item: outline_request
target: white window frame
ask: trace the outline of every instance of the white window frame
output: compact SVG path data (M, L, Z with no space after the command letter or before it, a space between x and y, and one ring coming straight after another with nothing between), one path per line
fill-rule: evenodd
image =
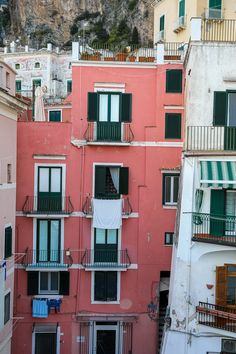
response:
M62 197L65 197L65 183L66 169L66 165L64 164L43 163L35 163L34 168L34 196L37 197L38 193L38 167L57 167L61 167L62 169Z
M60 273L59 271L55 272L47 271L47 270L45 271L39 271L38 288L38 294L41 295L48 295L46 294L53 295L51 294L59 295L60 287ZM58 275L58 290L49 290L49 285L51 285L51 274L53 273L57 273ZM48 273L48 290L42 290L40 289L41 279L41 273Z
M179 172L165 171L164 173L163 171L163 194L164 192L163 201L163 207L176 207L178 203L173 201L174 197L174 177L178 176L180 179L180 174ZM171 178L170 195L170 202L166 202L164 198L165 198L165 190L164 186L166 186L166 182L164 180L166 177L170 177Z
M48 109L47 113L48 117L48 122L52 122L49 120L50 112L54 111L52 112L56 111L59 111L60 112L60 116L61 116L60 122L62 122L62 109Z
M121 277L121 273L120 271L116 271L117 273L117 300L115 301L98 301L94 300L95 284L95 271L93 271L91 275L91 304L120 304L120 295ZM99 271L101 270L96 270ZM101 271L103 271L102 269ZM112 269L111 271L113 271Z
M97 331L100 330L108 330L106 331L112 330L116 332L116 338L115 343L116 348L115 349L115 353L117 354L122 352L122 345L120 350L118 353L119 345L119 325L118 321L116 325L96 325L96 321L94 324L94 332L93 336L94 344L93 352L96 352L97 350Z

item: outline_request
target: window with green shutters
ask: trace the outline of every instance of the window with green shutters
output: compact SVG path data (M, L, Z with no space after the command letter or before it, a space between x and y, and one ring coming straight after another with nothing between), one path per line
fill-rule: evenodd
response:
M6 294L4 298L4 326L10 319L10 292Z
M220 10L222 6L222 0L209 0L209 8L212 9L218 9Z
M67 80L67 94L70 94L72 91L72 80Z
M221 189L217 190L212 189L211 191L210 212L211 216L210 221L210 234L214 236L223 236L225 232L225 222L221 220L212 218L213 215L224 216L225 214L225 190Z
M121 194L128 195L128 188L129 170L127 167L107 166L99 166L101 165L95 167L95 198L102 199L119 199Z
M41 79L33 79L32 82L32 86L35 88L39 86L41 86Z
M111 262L113 263L118 261L118 230L116 229L100 229L96 228L94 231L95 240L94 241L94 262Z
M21 84L21 80L16 80L15 84L16 82L16 92L20 92L22 87Z
M54 111L49 111L48 113L49 115L49 119L47 119L51 122L61 122L61 110L52 110Z
M165 23L165 15L162 15L160 18L160 24L159 28L161 28L159 30L161 31L159 32L164 31Z
M62 295L69 295L70 291L70 271L50 272L28 271L27 274L27 294L29 295L48 294L52 293ZM55 273L55 275L51 275L51 273Z
M113 271L106 272L102 272L98 271L94 273L94 301L98 301L107 302L117 301L118 298L117 293L117 272L111 272Z
M166 70L166 93L182 93L182 70L180 69L170 69Z
M179 17L185 16L185 0L179 0Z
M12 255L12 227L10 226L5 228L5 248L4 257L5 259L11 257Z
M97 127L96 136L97 141L121 141L121 122L131 122L132 108L132 94L125 94L118 92L88 92L88 122L97 122L96 127Z
M165 138L168 139L181 139L181 114L177 113L166 113L165 116Z

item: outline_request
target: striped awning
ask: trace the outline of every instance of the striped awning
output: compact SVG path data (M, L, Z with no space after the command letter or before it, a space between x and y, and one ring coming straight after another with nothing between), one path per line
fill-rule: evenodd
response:
M201 178L200 182L202 187L216 187L231 188L236 189L236 162L230 161L200 161L201 169Z

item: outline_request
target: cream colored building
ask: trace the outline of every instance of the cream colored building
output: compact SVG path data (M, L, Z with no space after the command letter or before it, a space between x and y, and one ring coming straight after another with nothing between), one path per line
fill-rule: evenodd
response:
M224 19L229 20L231 19L236 20L236 0L156 0L153 2L154 10L154 43L161 41L170 42L188 42L190 37L190 21L192 17L201 17L210 21L211 22L215 21L220 22Z

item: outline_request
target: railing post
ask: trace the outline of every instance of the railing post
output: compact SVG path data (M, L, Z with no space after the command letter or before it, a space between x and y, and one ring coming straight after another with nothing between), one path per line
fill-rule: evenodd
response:
M192 18L191 19L191 40L194 41L200 41L201 39L201 33L202 21L201 17L194 17Z

